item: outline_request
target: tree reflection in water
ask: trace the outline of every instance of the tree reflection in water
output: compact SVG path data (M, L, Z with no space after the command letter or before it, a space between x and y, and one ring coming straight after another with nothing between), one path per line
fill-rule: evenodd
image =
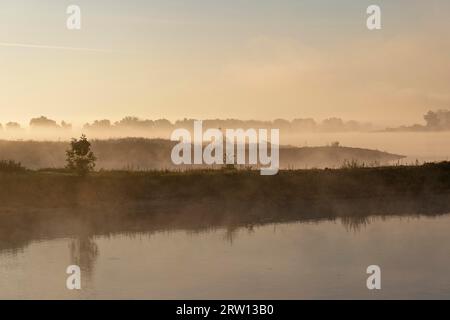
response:
M93 237L87 236L81 236L81 237L71 240L69 244L70 259L71 263L80 267L83 276L86 276L89 280L92 277L94 270L95 263L99 253L98 247Z

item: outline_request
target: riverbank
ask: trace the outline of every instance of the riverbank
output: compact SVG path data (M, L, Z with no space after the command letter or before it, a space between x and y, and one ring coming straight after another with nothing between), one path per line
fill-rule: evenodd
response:
M450 162L443 162L418 166L401 166L366 168L353 167L331 170L290 170L280 171L278 175L269 177L260 176L258 171L246 170L196 170L179 172L171 171L101 171L82 177L60 170L25 171L14 173L0 173L0 208L15 207L48 208L81 208L86 207L109 208L132 207L144 210L157 208L163 210L185 209L190 206L217 205L216 210L232 211L237 208L250 212L255 208L264 209L277 209L287 211L296 211L301 209L305 203L317 203L321 205L338 200L361 199L379 199L397 197L413 198L440 195L450 192Z

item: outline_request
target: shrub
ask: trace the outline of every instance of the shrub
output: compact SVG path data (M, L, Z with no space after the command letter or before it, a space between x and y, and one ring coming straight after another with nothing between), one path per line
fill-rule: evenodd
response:
M91 150L91 143L87 139L85 135L82 135L80 139L72 139L70 146L70 149L66 151L66 160L67 164L66 168L79 174L84 175L91 171L95 168L95 162L97 159Z
M18 162L11 160L0 160L0 172L16 172L25 171L26 169L26 168L22 166L20 162Z

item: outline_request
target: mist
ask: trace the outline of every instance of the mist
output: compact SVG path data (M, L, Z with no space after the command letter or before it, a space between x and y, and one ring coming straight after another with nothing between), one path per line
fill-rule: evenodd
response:
M429 112L424 115L424 124L407 126L401 126L394 128L385 128L373 124L331 117L321 121L310 118L297 118L292 120L278 119L267 121L228 119L207 119L203 121L203 129L215 128L222 129L275 128L280 129L280 145L302 148L320 147L329 146L337 143L341 146L374 150L405 156L400 162L406 164L415 162L444 161L450 158L450 111L438 110ZM64 146L73 138L86 134L90 140L102 140L132 138L159 139L168 140L174 129L183 128L193 131L194 119L185 119L172 122L166 119L141 119L137 117L126 117L119 121L114 122L107 119L93 121L85 124L81 127L76 127L65 121L58 122L49 118L43 116L31 119L27 127L14 122L8 122L1 126L0 135L0 140L11 141L48 141L47 146L57 146L53 142L63 142L45 155L46 147L42 144L43 149L38 160L34 162L29 160L34 156L19 156L13 151L0 153L3 158L20 160L33 168L63 166ZM105 168L122 168L130 166L130 161L124 161L120 155L116 153L114 164L110 163ZM339 166L339 162L332 163L318 160L300 164L308 167ZM133 167L154 168L154 165L147 165L151 160L145 161L133 161ZM170 154L170 150L163 149L154 152L161 154L158 161L167 156L162 153ZM171 165L166 163L155 167L166 168ZM160 148L161 144L151 144L152 148ZM146 154L142 149L140 155Z

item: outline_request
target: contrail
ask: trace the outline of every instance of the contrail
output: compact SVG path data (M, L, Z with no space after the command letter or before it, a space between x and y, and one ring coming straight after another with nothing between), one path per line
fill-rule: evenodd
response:
M0 42L0 46L7 47L18 47L25 48L46 49L63 50L74 51L78 51L97 52L101 52L105 53L109 51L104 50L88 48L76 47L56 46L46 45L26 44L27 43L16 43Z

